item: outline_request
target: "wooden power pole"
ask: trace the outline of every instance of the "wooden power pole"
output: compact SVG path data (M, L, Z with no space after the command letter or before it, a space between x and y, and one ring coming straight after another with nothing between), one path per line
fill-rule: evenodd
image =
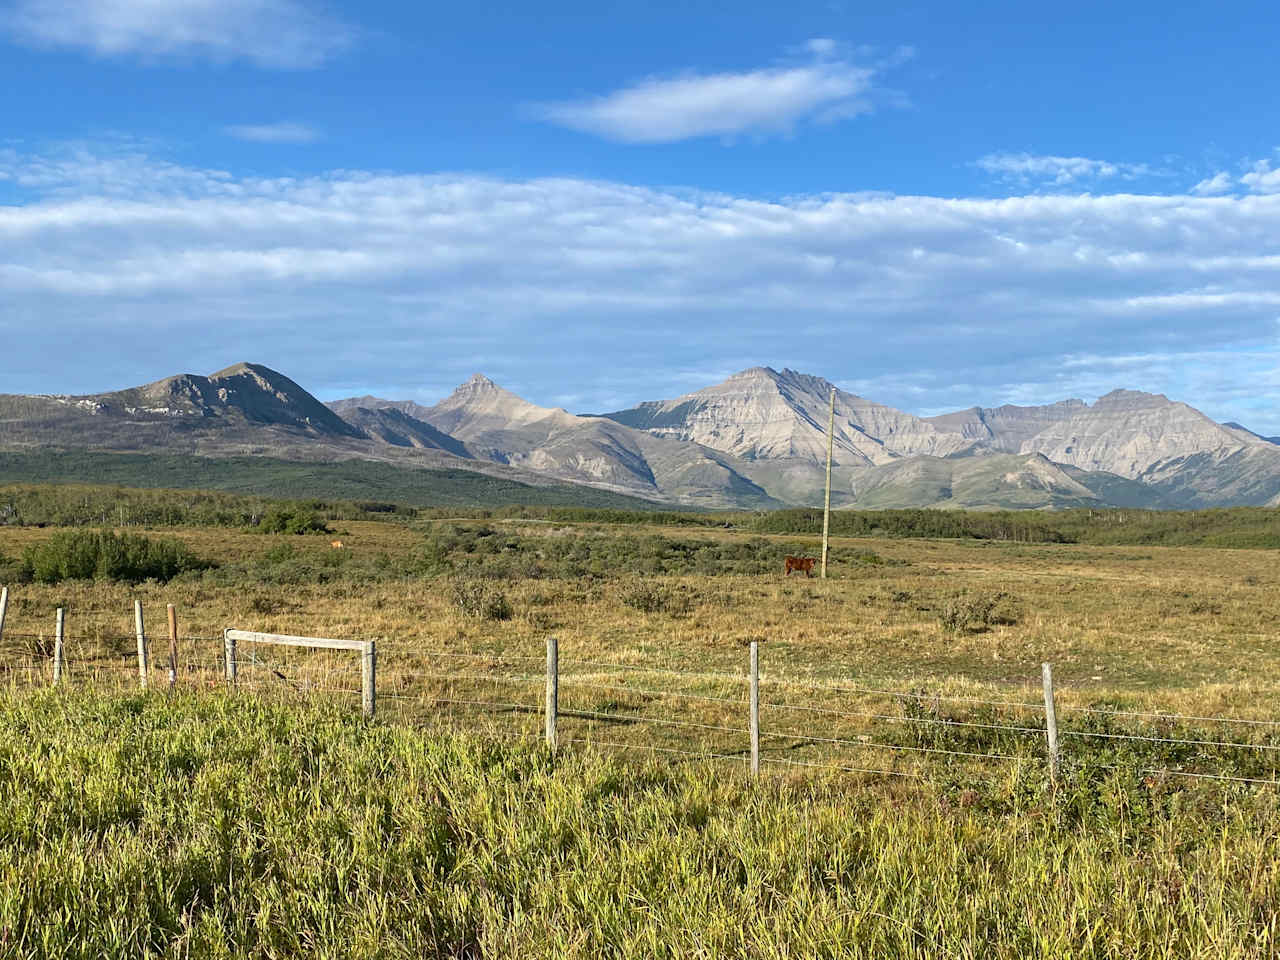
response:
M830 405L829 422L827 434L828 443L826 469L825 499L821 567L821 578L825 579L827 575L827 568L829 544L829 528L831 497L831 474L832 468L835 390L833 386L830 395Z

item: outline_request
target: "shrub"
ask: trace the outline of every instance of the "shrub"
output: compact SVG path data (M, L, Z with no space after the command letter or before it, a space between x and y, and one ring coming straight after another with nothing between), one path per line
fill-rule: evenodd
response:
M688 595L660 585L643 583L624 589L620 598L623 604L646 613L662 612L672 616L680 616L688 614L692 608L692 601Z
M278 507L270 510L265 513L258 525L259 532L270 534L282 533L295 535L328 533L332 531L323 518L313 511L299 507Z
M483 581L458 581L453 584L452 595L453 603L469 616L485 620L507 621L513 617L513 608L505 593L494 584Z
M44 584L77 579L112 580L134 583L149 579L166 581L188 570L202 569L210 565L196 558L182 542L171 539L156 540L136 535L118 535L108 532L74 531L56 534L46 542L28 548L23 555L23 574L27 578Z
M1012 599L1008 593L979 591L974 593L961 593L949 598L939 615L939 620L944 629L954 633L970 628L985 630L995 624L1014 624L1017 619L1011 605Z

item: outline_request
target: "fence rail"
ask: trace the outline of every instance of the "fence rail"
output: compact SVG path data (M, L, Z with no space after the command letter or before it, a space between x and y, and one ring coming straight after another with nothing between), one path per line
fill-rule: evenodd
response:
M0 675L22 684L114 681L146 688L165 675L169 691L196 683L259 691L283 690L335 697L358 696L366 716L375 717L379 706L413 722L434 718L504 718L525 737L536 735L530 721L541 719L541 737L551 751L579 746L740 763L756 777L765 769L818 770L927 780L941 762L969 764L976 773L1003 764L1040 764L1056 779L1065 765L1088 763L1102 770L1260 786L1280 786L1280 720L1117 709L1060 702L1049 663L1042 666L1043 703L769 675L767 645L752 640L743 652L743 673L678 669L662 664L614 663L574 657L551 636L544 654L438 649L421 640L404 642L388 659L385 639L326 638L226 629L221 636L180 635L175 607L167 607L168 656L154 663L141 604L134 606L135 634L75 633L64 609L58 609L51 633L17 633L6 627L8 589L0 592L0 640L27 640L31 655L0 665ZM1230 736L1178 728L1193 724L1236 724ZM350 653L360 655L360 682L356 684ZM92 650L105 643L130 652Z

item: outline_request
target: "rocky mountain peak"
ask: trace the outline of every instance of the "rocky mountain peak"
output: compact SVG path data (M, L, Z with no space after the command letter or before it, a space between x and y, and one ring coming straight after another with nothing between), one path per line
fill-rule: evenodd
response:
M546 421L549 428L574 424L581 419L561 409L541 407L526 400L482 375L477 373L454 390L452 394L432 407L426 408L422 415L425 420L444 432L464 438L482 431L522 426L535 422Z
M1099 398L1092 407L1097 412L1101 412L1116 409L1155 409L1175 405L1166 395L1126 389L1116 389Z
M478 372L470 377L462 384L457 388L458 390L483 391L494 389L500 390L502 389L492 380L483 374Z
M667 401L648 402L630 410L608 413L606 417L657 436L685 440L751 460L790 459L813 463L826 461L826 433L832 384L823 378L785 368L753 367L735 374L719 384ZM836 389L835 463L858 466L887 462L898 456L919 453L947 455L964 448L970 442L958 434L945 434L921 419Z

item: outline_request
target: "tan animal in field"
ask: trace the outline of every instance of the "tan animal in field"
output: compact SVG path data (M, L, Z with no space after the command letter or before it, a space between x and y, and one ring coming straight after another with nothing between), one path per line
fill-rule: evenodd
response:
M338 540L331 541L331 548L337 550L344 549L344 545L342 541Z
M806 577L811 577L816 560L816 558L810 557L800 557L787 555L785 558L785 575L789 576L793 571L805 573Z

